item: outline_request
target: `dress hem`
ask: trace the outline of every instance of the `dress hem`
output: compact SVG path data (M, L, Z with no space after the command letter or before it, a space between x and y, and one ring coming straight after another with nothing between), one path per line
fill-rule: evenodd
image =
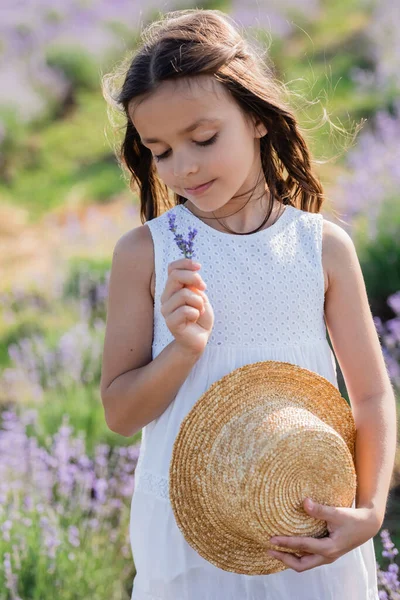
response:
M165 596L154 595L139 589L135 588L133 592L130 600L170 600ZM379 593L376 587L370 587L367 591L367 596L364 600L379 600ZM220 591L218 596L215 595L203 597L202 600L221 600L221 596ZM251 595L241 599L243 600L262 600L258 593L257 596ZM183 598L174 598L174 600L190 600Z

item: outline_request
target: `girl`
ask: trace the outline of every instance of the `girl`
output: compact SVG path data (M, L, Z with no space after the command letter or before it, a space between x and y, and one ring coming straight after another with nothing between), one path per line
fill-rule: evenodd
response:
M371 313L355 248L346 231L322 217L323 189L311 169L310 155L292 111L282 100L278 84L227 17L217 9L175 11L147 27L116 99L126 115L126 129L120 157L140 189L142 225L124 234L115 245L110 279L108 313L103 358L101 392L107 424L113 431L128 437L143 429L131 509L131 543L136 569L132 600L378 600L374 538L383 521L393 465L396 441L395 401ZM168 477L172 448L183 418L214 381L243 365L263 360L285 361L315 371L337 385L335 361L327 339L325 321L346 382L357 427L357 496L351 508L304 504L304 510L328 523L329 538L279 538L271 542L306 553L300 558L287 551L275 554L288 568L267 576L248 576L222 570L205 560L187 543L178 528L169 502ZM182 234L192 231L198 265L191 256L182 257L171 224ZM168 202L168 189L175 193L173 207ZM113 101L108 85L104 85L105 98ZM103 84L113 81L113 76L104 76Z

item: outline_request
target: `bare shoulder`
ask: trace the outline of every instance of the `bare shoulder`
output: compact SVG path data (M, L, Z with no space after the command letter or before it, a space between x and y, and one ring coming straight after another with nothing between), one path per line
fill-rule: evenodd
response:
M115 379L125 372L139 368L149 363L152 359L153 320L154 316L153 302L150 292L150 284L153 268L153 248L150 229L145 225L141 225L123 234L117 241L114 248L110 275L107 304L107 318L102 361L101 392L106 412L107 423L113 423L112 408L113 400L108 400L110 386Z
M135 265L135 269L139 266L142 270L143 279L148 282L149 288L154 301L154 250L152 238L149 227L145 224L130 230L121 236L117 242L114 249L114 256L121 254L121 258L128 265Z
M324 270L325 288L325 294L337 274L337 270L341 265L345 266L349 262L346 263L355 252L354 244L349 234L340 226L324 218L323 223L322 260Z
M379 398L388 393L393 394L371 309L362 269L354 242L345 229L339 225L327 221L324 222L323 253L329 279L329 285L324 304L324 317L334 353L341 369L356 421L362 419L366 401L372 398L378 402Z

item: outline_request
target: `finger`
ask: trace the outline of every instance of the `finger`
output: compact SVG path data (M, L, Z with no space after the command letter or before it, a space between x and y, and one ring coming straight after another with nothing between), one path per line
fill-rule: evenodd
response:
M161 301L165 301L176 292L185 287L194 287L204 291L207 287L200 274L196 272L186 269L174 269L170 274L167 280L163 293L161 297Z
M199 263L198 263L192 259L185 257L187 258L182 258L172 262L168 264L168 275L175 269L180 269L197 270L200 268Z
M343 515L347 508L325 505L315 502L316 501L308 502L312 499L306 498L303 503L303 506L307 514L309 514L315 518L324 521L328 522L337 523L342 519Z
M200 311L193 307L187 305L183 305L178 308L167 316L165 320L169 329L171 329L180 333L183 331L186 326L188 321L191 322L195 322L199 319L200 315Z
M204 291L199 289L198 287L192 286L188 285L190 286L185 286L186 288L190 290L197 295L201 296L202 297L204 301L208 301L208 298Z
M175 269L169 275L160 299L163 304L168 301L171 296L184 287L193 288L193 291L197 290L201 287L204 289L203 281L200 275L191 270Z
M197 293L196 293L187 287L184 287L177 292L172 295L167 301L162 304L161 311L164 317L169 315L177 309L182 306L186 305L198 309L200 312L204 307L204 299Z
M323 556L334 550L333 549L333 542L331 538L327 537L323 538L301 537L281 537L277 536L270 539L270 543L281 548L289 548L302 553L305 552L312 554L319 554Z
M283 552L275 551L268 551L268 555L269 554L283 563L288 567L298 572L300 572L333 562L318 554L308 555L298 558L292 554Z

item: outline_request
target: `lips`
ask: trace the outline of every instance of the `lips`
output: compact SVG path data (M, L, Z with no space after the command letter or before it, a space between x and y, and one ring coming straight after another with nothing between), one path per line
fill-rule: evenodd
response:
M208 181L208 182L203 183L193 187L189 188L185 188L186 190L191 191L195 190L211 182L212 181Z
M195 187L189 188L184 188L186 192L193 193L200 192L209 188L215 180L211 180L203 184L201 184Z

